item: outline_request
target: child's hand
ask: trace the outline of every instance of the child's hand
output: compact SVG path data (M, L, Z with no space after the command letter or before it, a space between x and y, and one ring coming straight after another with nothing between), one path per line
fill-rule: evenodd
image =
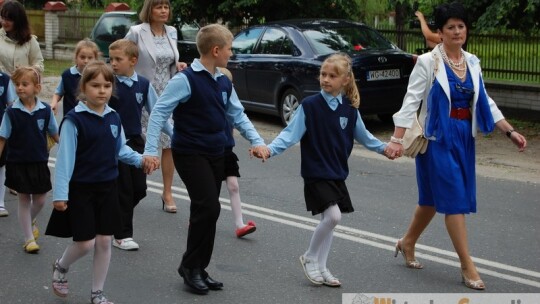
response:
M146 174L150 175L152 172L158 169L160 165L160 161L158 157L154 156L143 156L143 170L145 173Z
M270 150L267 146L263 145L259 145L261 146L256 146L249 149L250 158L254 156L258 158L261 158L263 162L270 157Z
M399 144L391 142L389 142L386 147L384 151L384 154L388 159L393 160L402 156L403 150L403 146Z
M65 201L54 201L53 203L54 209L58 210L56 211L61 211L61 212L65 211L68 207L67 202Z

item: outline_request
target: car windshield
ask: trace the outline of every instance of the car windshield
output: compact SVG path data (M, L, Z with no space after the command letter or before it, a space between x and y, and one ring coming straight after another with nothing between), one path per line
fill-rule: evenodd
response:
M338 27L333 28L320 26L322 27L314 29L313 28L307 29L302 32L310 43L317 54L322 55L330 54L338 51L352 53L375 49L379 50L384 49L395 49L391 42L375 31L367 27L360 26Z

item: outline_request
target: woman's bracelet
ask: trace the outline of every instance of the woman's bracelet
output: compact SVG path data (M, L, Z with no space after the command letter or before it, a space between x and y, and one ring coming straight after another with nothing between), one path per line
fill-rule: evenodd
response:
M393 136L391 136L390 141L390 142L395 143L402 145L403 145L403 139L401 138L397 138Z
M509 129L511 130L506 131L506 135L508 138L512 138L511 137L512 132L516 132L515 131L514 129Z

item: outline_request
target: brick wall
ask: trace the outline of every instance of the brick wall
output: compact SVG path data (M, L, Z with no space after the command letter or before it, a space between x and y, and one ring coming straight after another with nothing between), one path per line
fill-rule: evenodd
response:
M535 121L540 121L540 85L528 84L529 85L519 84L511 84L502 82L490 81L486 81L485 86L489 95L497 104L501 108L512 110L513 116L516 115ZM504 111L505 115L509 113L509 111Z

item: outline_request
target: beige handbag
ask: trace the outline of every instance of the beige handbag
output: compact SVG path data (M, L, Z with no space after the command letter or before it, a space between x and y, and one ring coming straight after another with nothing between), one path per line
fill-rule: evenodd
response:
M408 157L415 158L419 153L423 154L427 151L428 139L424 136L424 132L418 120L417 114L411 128L406 130L403 139L403 146L404 150L403 154ZM435 80L435 76L438 70L438 66L439 60L438 56L434 53L432 53L434 58L433 77L432 85Z
M423 154L427 151L428 139L424 136L423 129L419 123L418 118L416 117L411 128L406 130L403 139L403 146L404 150L403 154L409 157L414 158L419 154L417 153Z

